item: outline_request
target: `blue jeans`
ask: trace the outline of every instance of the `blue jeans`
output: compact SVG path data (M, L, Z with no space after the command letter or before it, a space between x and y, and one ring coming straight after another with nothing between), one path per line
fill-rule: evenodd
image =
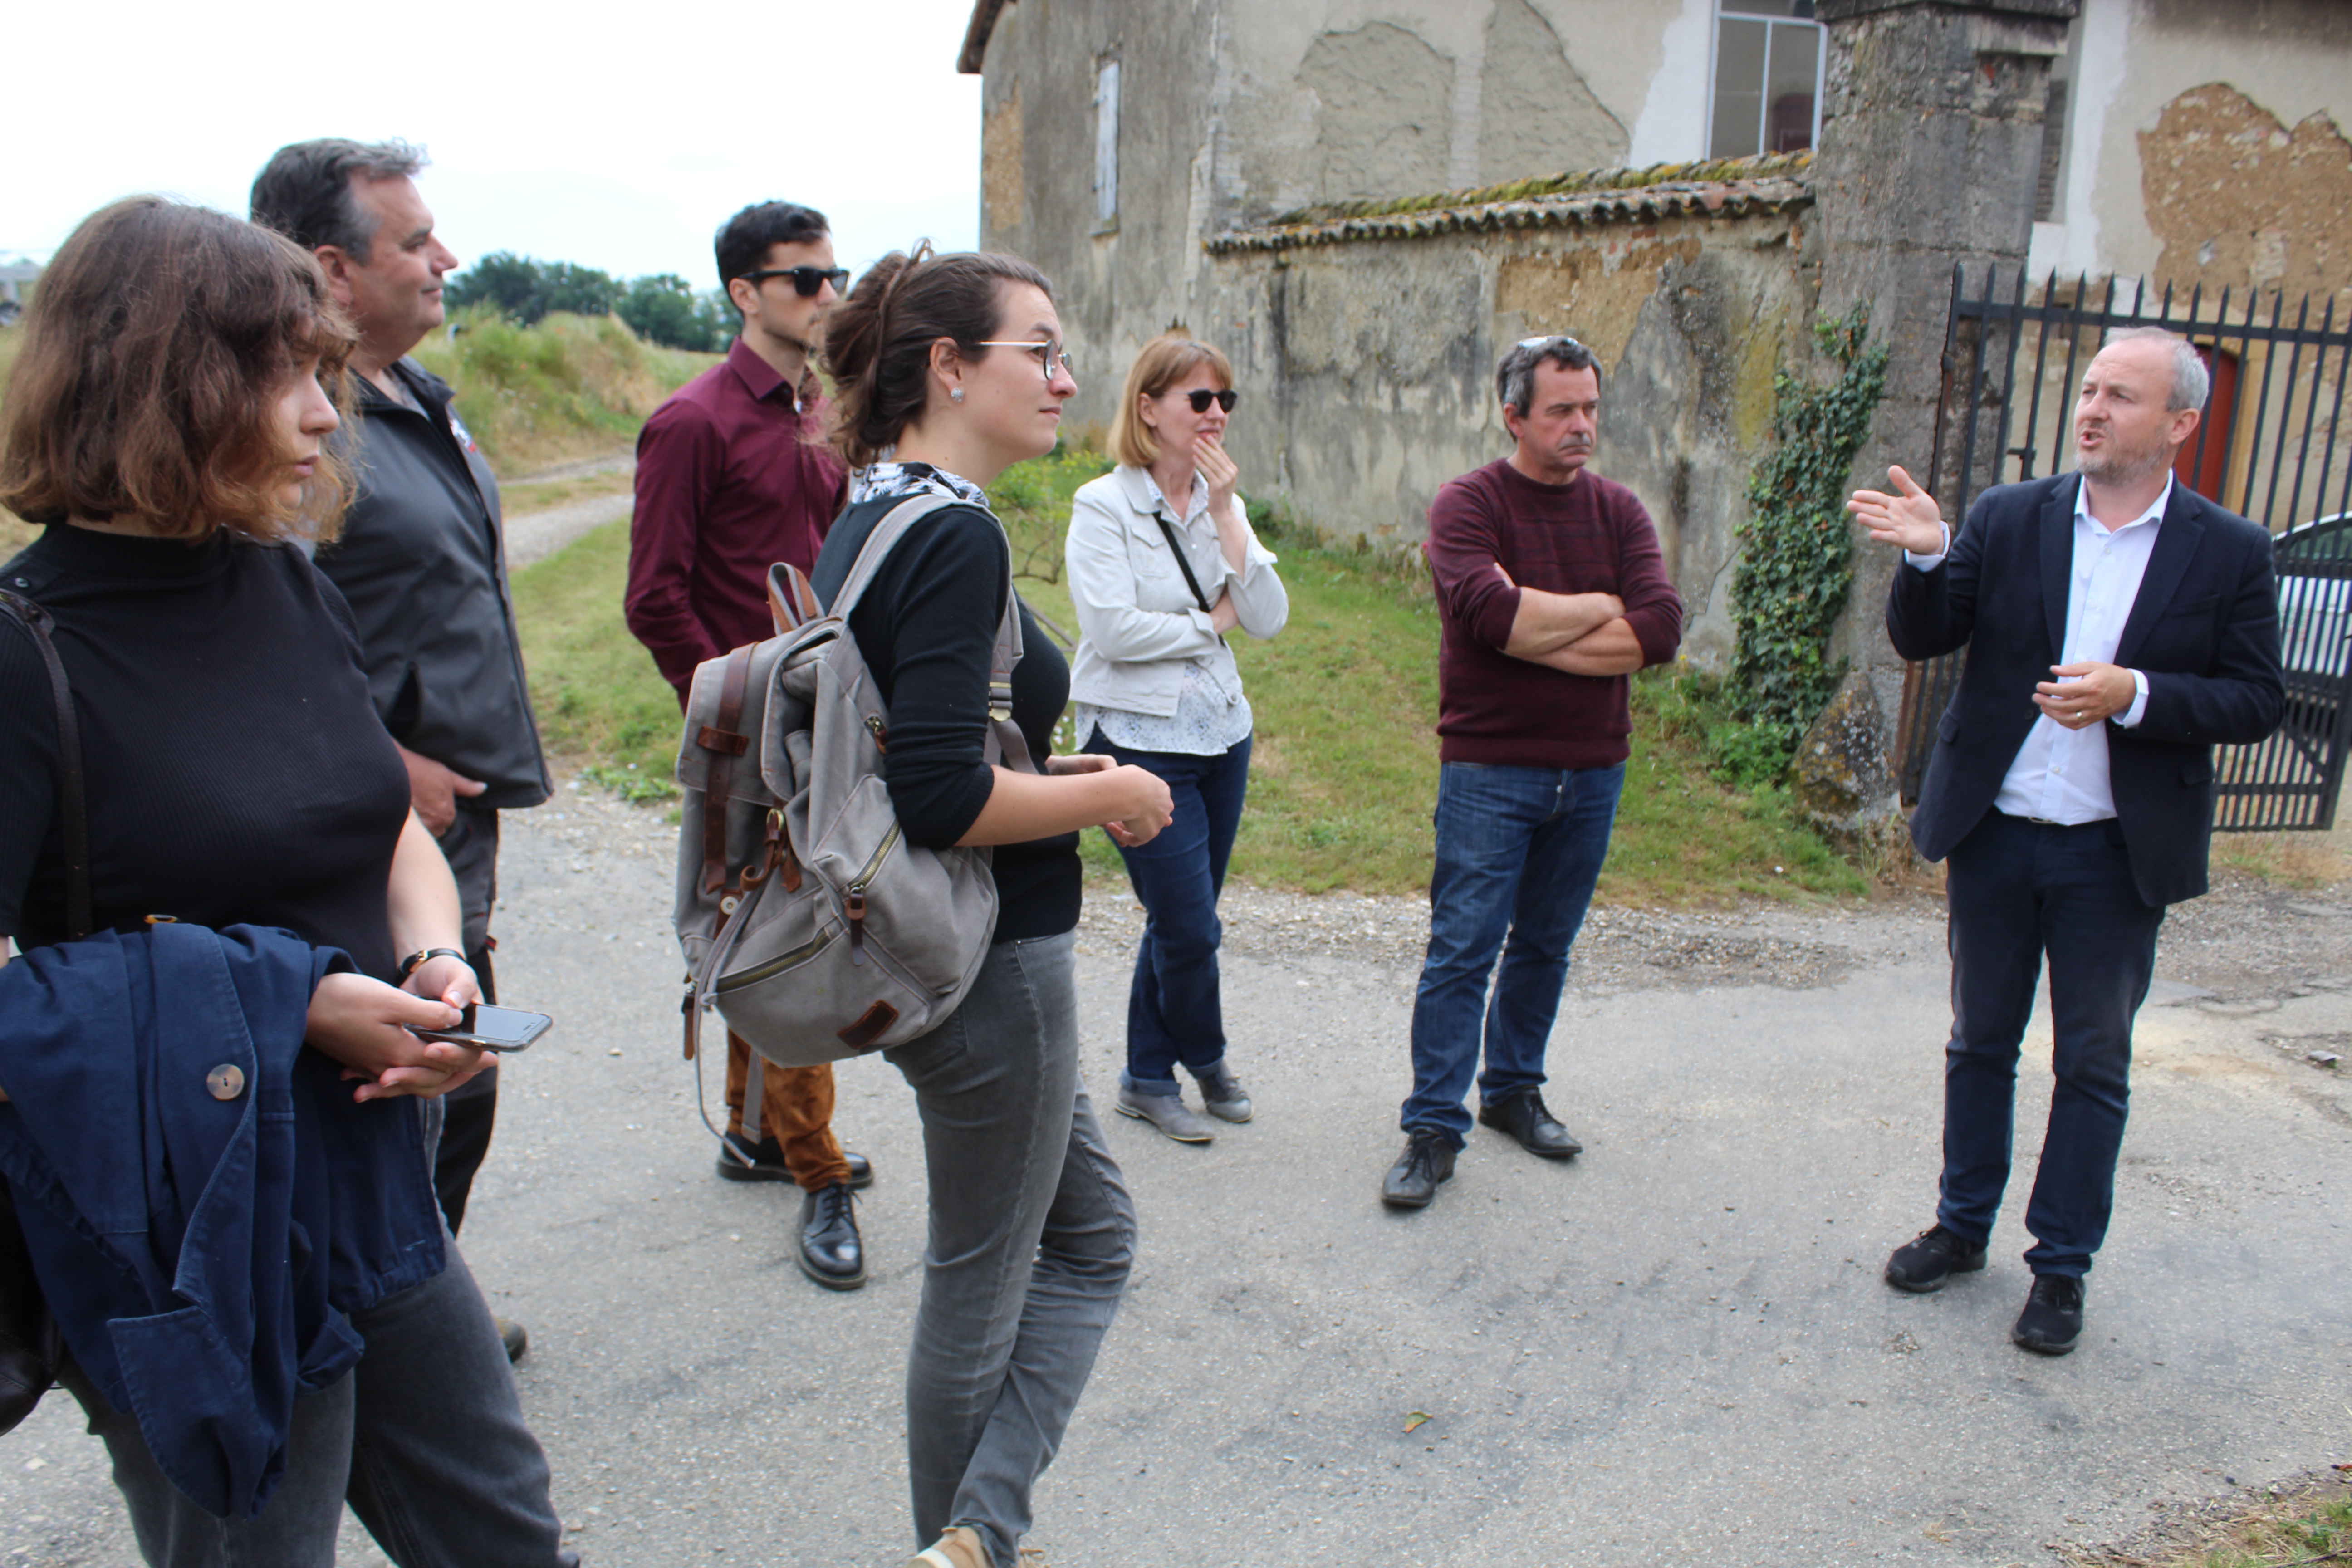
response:
M1938 1222L1973 1243L1988 1240L2011 1172L2015 1073L2045 951L2050 963L2055 1087L2025 1226L2037 1243L2023 1255L2032 1272L2082 1278L2104 1240L2112 1210L2114 1177L2126 1118L2132 1020L2148 991L2163 910L2138 899L2119 826L2112 820L2059 827L1990 812L1948 857L1948 896L1953 1026L1947 1051L1945 1134Z
M1174 1095L1180 1091L1174 1070L1180 1062L1197 1078L1215 1071L1225 1056L1218 963L1222 929L1216 910L1245 796L1252 741L1246 736L1222 754L1209 755L1127 750L1106 741L1097 730L1086 748L1151 772L1168 784L1172 799L1172 820L1146 845L1120 848L1133 889L1147 915L1129 989L1127 1065L1121 1085L1142 1093Z
M453 1242L445 1271L351 1317L367 1347L358 1366L328 1387L296 1398L286 1473L263 1510L251 1521L216 1518L196 1507L162 1475L131 1414L117 1412L75 1366L65 1368L61 1380L82 1405L92 1433L106 1442L142 1556L152 1568L333 1568L337 1533L346 1500L389 1557L408 1568L549 1568L578 1561L561 1548L561 1527L550 1500L549 1463L525 1424L497 1325Z
M907 1379L909 1480L918 1544L927 1547L951 1525L967 1525L982 1535L992 1568L1012 1568L1030 1523L1032 1487L1055 1454L1122 1295L1137 1243L1134 1209L1079 1079L1073 933L994 943L964 1002L942 1025L885 1054L914 1090L923 1128L929 1194L929 1244Z
M1434 817L1436 849L1431 889L1431 935L1411 1022L1413 1089L1400 1111L1403 1130L1435 1129L1459 1149L1473 1122L1463 1102L1480 1057L1482 1008L1485 1069L1477 1079L1481 1099L1487 1103L1543 1084L1545 1052L1568 970L1570 951L1585 915L1605 856L1623 778L1624 763L1587 771L1443 763Z

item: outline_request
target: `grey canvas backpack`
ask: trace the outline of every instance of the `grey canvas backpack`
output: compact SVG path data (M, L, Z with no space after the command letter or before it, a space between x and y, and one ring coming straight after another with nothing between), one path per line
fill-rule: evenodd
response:
M676 776L683 795L675 922L688 967L684 1002L684 1055L696 1058L702 1012L711 1007L767 1061L784 1067L813 1066L901 1045L943 1022L960 1004L985 957L998 910L988 848L921 848L905 841L880 771L887 742L887 715L846 621L890 550L914 523L953 500L928 493L897 504L871 531L832 605L822 612L805 576L789 564L772 568L769 591L779 635L698 666L692 682ZM1035 772L1011 713L1011 675L1023 652L1016 596L1009 591L991 664L985 761Z

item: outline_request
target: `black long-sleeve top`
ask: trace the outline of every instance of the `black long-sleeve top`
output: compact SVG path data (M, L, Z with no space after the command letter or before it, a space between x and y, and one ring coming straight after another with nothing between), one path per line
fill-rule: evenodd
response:
M0 573L0 584L41 603L57 621L55 640L72 685L87 773L94 919L99 929L140 930L144 916L163 915L216 929L240 923L285 928L312 944L343 948L362 971L389 980L396 967L386 909L391 863L409 810L406 771L371 700L355 629L341 596L299 552L215 536L199 545L57 525ZM65 922L62 840L57 802L58 726L47 669L29 635L13 621L0 625L0 930L26 948L62 939Z
M993 787L992 772L983 761L990 663L1010 581L1008 554L998 522L977 505L952 505L925 516L898 542L847 620L887 710L889 744L884 766L893 806L909 842L935 849L954 845L979 817ZM1057 934L1076 927L1081 904L1082 876L1076 832L993 848L992 867L1001 903L994 942ZM1023 607L1024 656L1013 673L1013 716L1034 759L1050 755L1053 731L1068 700L1069 665ZM853 503L833 525L810 578L817 594L829 604L874 526L906 496L894 494Z

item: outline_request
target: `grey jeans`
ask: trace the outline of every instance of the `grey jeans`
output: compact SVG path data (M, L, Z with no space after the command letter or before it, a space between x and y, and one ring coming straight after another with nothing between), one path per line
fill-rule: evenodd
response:
M1073 933L994 944L961 1008L938 1028L886 1054L915 1090L922 1121L930 1197L926 1272L908 1372L908 1446L913 1519L919 1545L928 1545L952 1524L976 1529L998 1568L1009 1568L1030 1525L1032 1485L1052 1460L1115 1315L1135 1252L1135 1211L1078 1078Z
M286 1473L261 1513L250 1521L222 1519L204 1511L171 1485L155 1464L132 1415L116 1411L74 1366L61 1379L84 1406L91 1433L106 1441L144 1561L153 1568L333 1568L337 1533L346 1500L389 1557L404 1568L548 1568L576 1560L562 1551L545 1455L524 1423L509 1366L488 1309L453 1244L446 1271L352 1318L367 1348L360 1364L329 1387L296 1399Z

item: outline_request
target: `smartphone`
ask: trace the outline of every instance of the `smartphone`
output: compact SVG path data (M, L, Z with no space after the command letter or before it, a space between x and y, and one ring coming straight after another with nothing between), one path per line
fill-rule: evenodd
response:
M523 1050L547 1032L552 1021L550 1016L486 1004L478 1004L465 1007L457 1026L444 1029L419 1028L410 1031L422 1039L450 1042L495 1052L514 1052Z

